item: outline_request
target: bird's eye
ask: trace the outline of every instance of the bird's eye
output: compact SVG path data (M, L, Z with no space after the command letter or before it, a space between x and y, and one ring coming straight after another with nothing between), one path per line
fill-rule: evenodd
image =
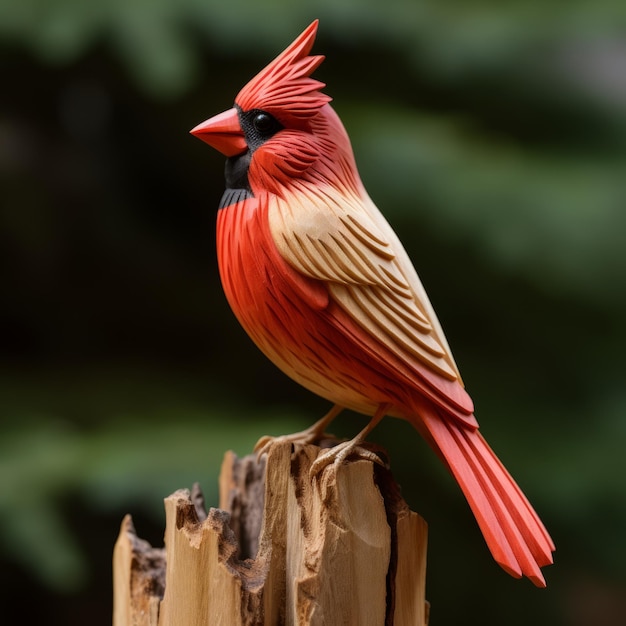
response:
M283 128L282 124L271 114L261 109L253 109L244 112L239 109L239 115L241 127L244 132L248 147L253 152L267 141Z
M260 134L264 135L272 132L277 127L277 123L275 119L269 114L264 112L258 112L254 117L252 121L254 127Z

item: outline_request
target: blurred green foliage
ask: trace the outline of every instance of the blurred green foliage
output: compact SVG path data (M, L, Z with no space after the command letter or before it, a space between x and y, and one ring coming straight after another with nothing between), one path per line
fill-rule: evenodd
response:
M230 104L239 88L317 16L322 21L315 50L328 56L318 73L350 133L365 185L401 236L426 285L452 345L486 435L541 512L557 543L557 564L546 572L549 586L545 593L508 578L492 563L459 491L409 426L389 419L372 436L390 449L394 471L410 504L430 521L429 595L435 624L458 624L474 613L485 624L623 624L626 613L626 393L623 359L626 337L626 4L612 0L547 2L321 0L315 3L173 0L84 3L69 0L0 0L0 184L0 253L6 272L1 320L6 336L0 364L0 543L3 561L0 591L28 606L20 624L38 623L52 611L63 625L93 623L94 610L109 624L110 555L119 520L128 511L141 521L138 532L158 543L162 527L161 498L200 479L210 504L215 504L217 469L226 448L245 455L260 435L297 430L322 414L326 405L287 380L260 356L238 327L223 299L214 261L213 216L223 186L221 158L187 135L188 128ZM356 416L341 418L335 430L348 437L363 423ZM32 605L33 587L46 603Z

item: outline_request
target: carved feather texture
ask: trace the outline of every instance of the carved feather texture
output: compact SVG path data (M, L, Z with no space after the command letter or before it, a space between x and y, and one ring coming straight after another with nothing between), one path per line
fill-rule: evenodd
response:
M332 99L320 91L326 84L309 77L325 58L321 55L309 56L316 35L317 21L309 26L292 44L244 87L234 101L244 110L261 109L272 114L284 124L307 120L316 114L323 105Z
M455 382L457 377L446 350L433 334L430 321L396 261L396 255L375 224L363 210L360 199L333 188L316 186L313 190L304 188L282 200L271 198L269 217L272 236L282 256L297 270L314 279L326 281L332 298L366 330L374 336L382 336L385 344L401 359L418 358L425 366ZM466 409L471 413L472 407L469 402ZM316 210L323 205L324 211Z
M554 544L525 496L479 433L471 399L464 388L446 338L422 284L397 235L369 197L360 180L347 133L321 90L322 84L309 77L324 57L309 56L317 26L316 22L240 92L235 102L244 111L262 109L274 115L284 127L247 155L249 191L229 194L232 204L219 210L217 227L218 261L225 294L239 321L258 347L283 371L306 388L336 404L373 416L382 406L389 406L388 414L409 420L433 448L459 483L496 561L513 576L527 575L538 587L546 585L539 567L551 563Z
M545 587L545 580L540 568L553 563L552 554L556 547L545 527L519 487L484 439L478 430L457 429L436 410L426 408L420 412L426 430L421 429L434 450L438 452L461 487L496 562L514 577L527 576L536 586Z

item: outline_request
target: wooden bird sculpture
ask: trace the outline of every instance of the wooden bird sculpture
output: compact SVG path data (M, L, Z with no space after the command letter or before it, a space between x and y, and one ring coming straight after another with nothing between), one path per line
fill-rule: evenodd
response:
M314 440L343 407L372 417L367 427L353 439L328 450L312 469L320 473L328 463L341 463L385 415L406 419L420 432L460 485L495 560L513 577L527 576L536 586L546 586L540 567L551 564L554 544L528 500L480 434L473 408L441 327L413 265L394 231L369 197L359 177L348 135L322 90L324 84L310 77L325 57L310 54L317 31L317 20L239 92L232 108L196 126L191 133L226 155L225 188L217 217L217 250L221 281L231 308L253 341L282 371L306 388L333 403L330 413L300 437Z

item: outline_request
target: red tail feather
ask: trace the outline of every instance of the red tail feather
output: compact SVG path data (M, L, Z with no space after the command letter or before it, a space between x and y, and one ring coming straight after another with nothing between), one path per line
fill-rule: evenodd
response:
M477 430L462 428L433 409L424 411L423 406L420 413L427 431L427 440L445 462L461 487L472 510L494 559L510 574L516 577L527 576L536 586L545 587L545 580L539 568L553 562L551 553L554 549L554 545L538 516L516 483Z

